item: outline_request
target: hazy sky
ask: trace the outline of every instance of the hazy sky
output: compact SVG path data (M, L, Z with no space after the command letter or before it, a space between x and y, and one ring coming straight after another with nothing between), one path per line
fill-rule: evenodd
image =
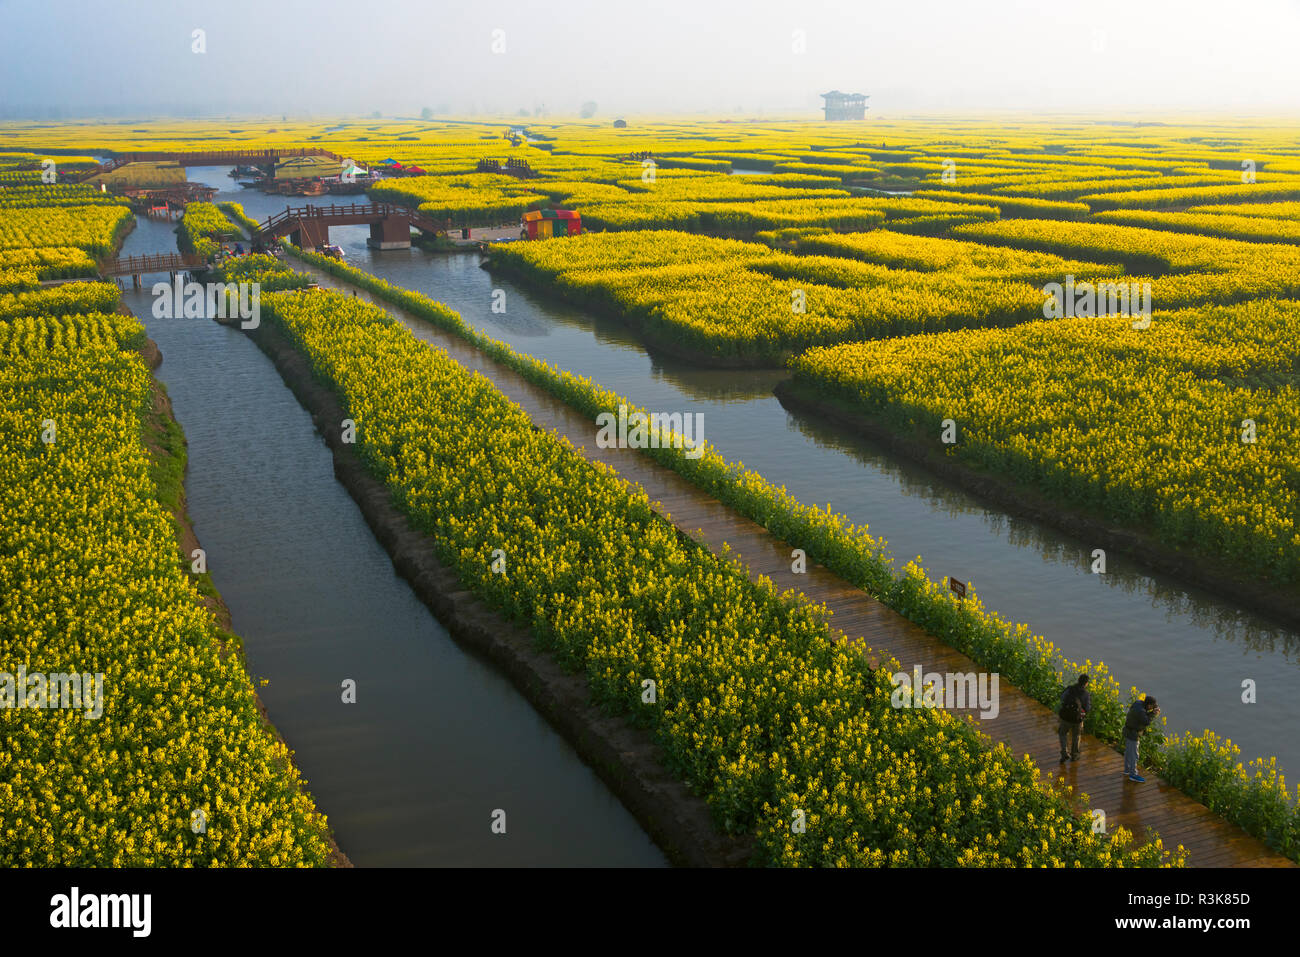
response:
M189 0L0 0L0 116L175 113L417 114L422 107L466 113L543 109L554 115L575 113L584 101L596 101L599 116L652 112L752 112L814 115L822 93L833 88L870 94L871 113L1024 109L1051 111L1153 111L1164 110L1300 114L1300 0L987 0L864 2L764 0L602 0L411 2L407 0L228 0L218 3ZM195 29L205 30L206 53L193 52Z

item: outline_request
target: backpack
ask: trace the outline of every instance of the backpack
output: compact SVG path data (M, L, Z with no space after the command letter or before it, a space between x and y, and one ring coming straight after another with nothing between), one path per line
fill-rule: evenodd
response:
M1066 690L1065 699L1058 714L1061 720L1068 723L1078 723L1084 719L1076 687L1072 687Z

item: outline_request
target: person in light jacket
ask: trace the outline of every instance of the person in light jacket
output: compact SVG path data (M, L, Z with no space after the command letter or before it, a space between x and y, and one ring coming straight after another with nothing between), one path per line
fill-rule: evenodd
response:
M1138 783L1144 783L1145 779L1138 774L1138 742L1141 735L1160 712L1154 697L1149 695L1131 704L1124 727L1125 749L1125 765L1124 772L1129 780Z

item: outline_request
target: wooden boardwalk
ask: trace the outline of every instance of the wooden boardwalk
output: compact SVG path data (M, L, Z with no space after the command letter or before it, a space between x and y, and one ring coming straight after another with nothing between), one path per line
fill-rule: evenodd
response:
M864 643L876 663L895 659L908 674L916 664L925 672L979 673L983 668L831 572L810 563L805 575L791 573L792 546L635 450L595 447L596 424L515 372L485 356L467 343L357 288L357 294L401 319L418 337L447 351L458 362L487 376L539 426L563 434L590 459L606 462L627 480L641 484L652 501L681 529L716 551L726 542L754 576L768 576L779 589L794 588L831 610L830 624L852 641ZM1181 845L1187 849L1190 867L1293 867L1292 862L1151 773L1144 784L1129 783L1123 774L1123 755L1092 736L1081 736L1081 759L1060 765L1056 714L1009 683L1000 680L998 714L983 720L973 708L963 712L991 739L1005 743L1016 758L1027 754L1054 784L1089 796L1091 808L1104 810L1108 829L1127 828L1141 841L1152 828L1169 849ZM355 287L301 264L316 275L321 286L351 292Z

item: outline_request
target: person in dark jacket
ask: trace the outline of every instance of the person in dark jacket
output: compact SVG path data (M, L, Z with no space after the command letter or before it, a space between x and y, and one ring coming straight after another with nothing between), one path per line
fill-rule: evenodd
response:
M1134 701L1127 714L1124 730L1125 746L1125 773L1130 781L1143 784L1146 779L1138 774L1138 741L1141 734L1160 712L1154 697L1148 696L1138 701Z
M1090 708L1090 696L1087 690L1089 679L1088 674L1081 674L1074 684L1065 688L1058 704L1058 716L1060 720L1058 727L1058 733L1062 763L1079 758L1079 741L1084 719ZM1067 752L1067 737L1070 746Z

